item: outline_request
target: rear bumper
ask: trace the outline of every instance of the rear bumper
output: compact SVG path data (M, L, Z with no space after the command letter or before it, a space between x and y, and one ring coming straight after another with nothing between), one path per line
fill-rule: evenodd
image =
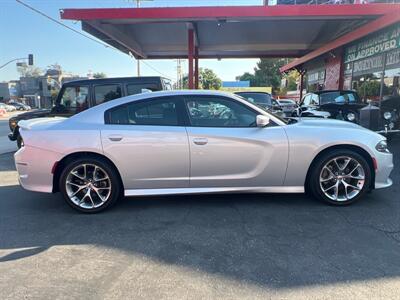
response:
M52 169L55 163L61 159L61 154L42 149L34 148L36 147L24 146L14 154L15 162L19 181L22 187L27 190L48 193L52 193L53 189L53 178Z

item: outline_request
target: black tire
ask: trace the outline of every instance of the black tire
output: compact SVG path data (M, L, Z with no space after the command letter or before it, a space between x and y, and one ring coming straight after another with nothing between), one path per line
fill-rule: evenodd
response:
M338 149L327 152L320 157L313 163L311 172L309 174L309 181L308 190L313 197L319 200L321 200L332 205L343 206L352 204L360 199L370 190L371 178L371 168L367 161L363 156L353 150ZM362 168L364 180L361 190L353 190L359 193L350 199L347 199L347 188L345 188L343 184L337 183L342 187L338 189L343 192L346 190L345 195L345 200L334 200L326 195L322 188L326 184L320 182L320 177L325 166L334 159L338 158L339 163L344 156L352 159L355 161L349 161L355 165L355 162L359 163ZM356 186L359 185L352 182L359 182L358 179L350 179L346 178L341 180ZM338 180L335 176L330 183L336 183ZM332 192L335 193L335 187ZM349 169L353 169L350 166ZM358 170L354 171L358 173ZM331 196L335 198L335 195Z
M69 161L61 173L59 183L59 189L65 201L74 209L84 213L97 213L109 208L116 203L121 196L122 186L117 172L114 167L110 163L103 159L91 157L83 158ZM109 196L107 200L100 206L93 208L85 208L78 205L72 201L68 195L66 182L69 174L73 170L77 167L83 164L95 165L99 167L106 172L110 180L111 187L111 191Z

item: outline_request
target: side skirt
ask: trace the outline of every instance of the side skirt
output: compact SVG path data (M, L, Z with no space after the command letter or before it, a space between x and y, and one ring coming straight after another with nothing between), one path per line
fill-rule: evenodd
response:
M304 193L304 186L277 186L275 187L222 187L200 188L178 188L156 189L126 189L124 194L127 196L139 196L162 195L187 194L219 193L239 193L243 192L252 193Z

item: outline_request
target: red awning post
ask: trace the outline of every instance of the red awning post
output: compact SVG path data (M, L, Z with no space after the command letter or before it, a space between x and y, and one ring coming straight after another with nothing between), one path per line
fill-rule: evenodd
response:
M189 67L188 74L188 81L189 89L194 89L194 81L193 83L194 75L193 65L194 51L194 33L193 29L188 29L188 69Z
M199 89L199 63L198 52L198 48L196 45L195 50L195 59L194 76L194 81L195 89Z

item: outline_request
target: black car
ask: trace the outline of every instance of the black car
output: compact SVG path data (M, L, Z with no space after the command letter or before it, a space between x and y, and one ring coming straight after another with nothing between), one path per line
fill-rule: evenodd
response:
M379 110L379 102L367 103L363 102L359 96L355 91L347 90L324 90L306 94L302 99L297 110L294 112L293 116L312 117L332 118L352 122L367 128L381 133L400 132L400 120L399 116L400 108L400 97L392 97L388 99L384 99L380 104Z
M266 110L268 110L279 115L283 115L283 111L281 107L277 101L273 98L271 94L264 92L259 92L246 91L242 92L235 92L235 94L240 96L244 98L250 102L255 104Z
M108 101L126 96L140 93L148 91L155 91L172 89L171 84L169 80L161 77L128 77L124 78L116 78L94 79L72 81L63 84L60 90L53 107L50 109L38 109L10 118L9 125L11 132L8 136L11 141L17 141L18 147L21 147L22 141L19 132L18 121L36 118L58 116L69 117L82 111L102 103Z

